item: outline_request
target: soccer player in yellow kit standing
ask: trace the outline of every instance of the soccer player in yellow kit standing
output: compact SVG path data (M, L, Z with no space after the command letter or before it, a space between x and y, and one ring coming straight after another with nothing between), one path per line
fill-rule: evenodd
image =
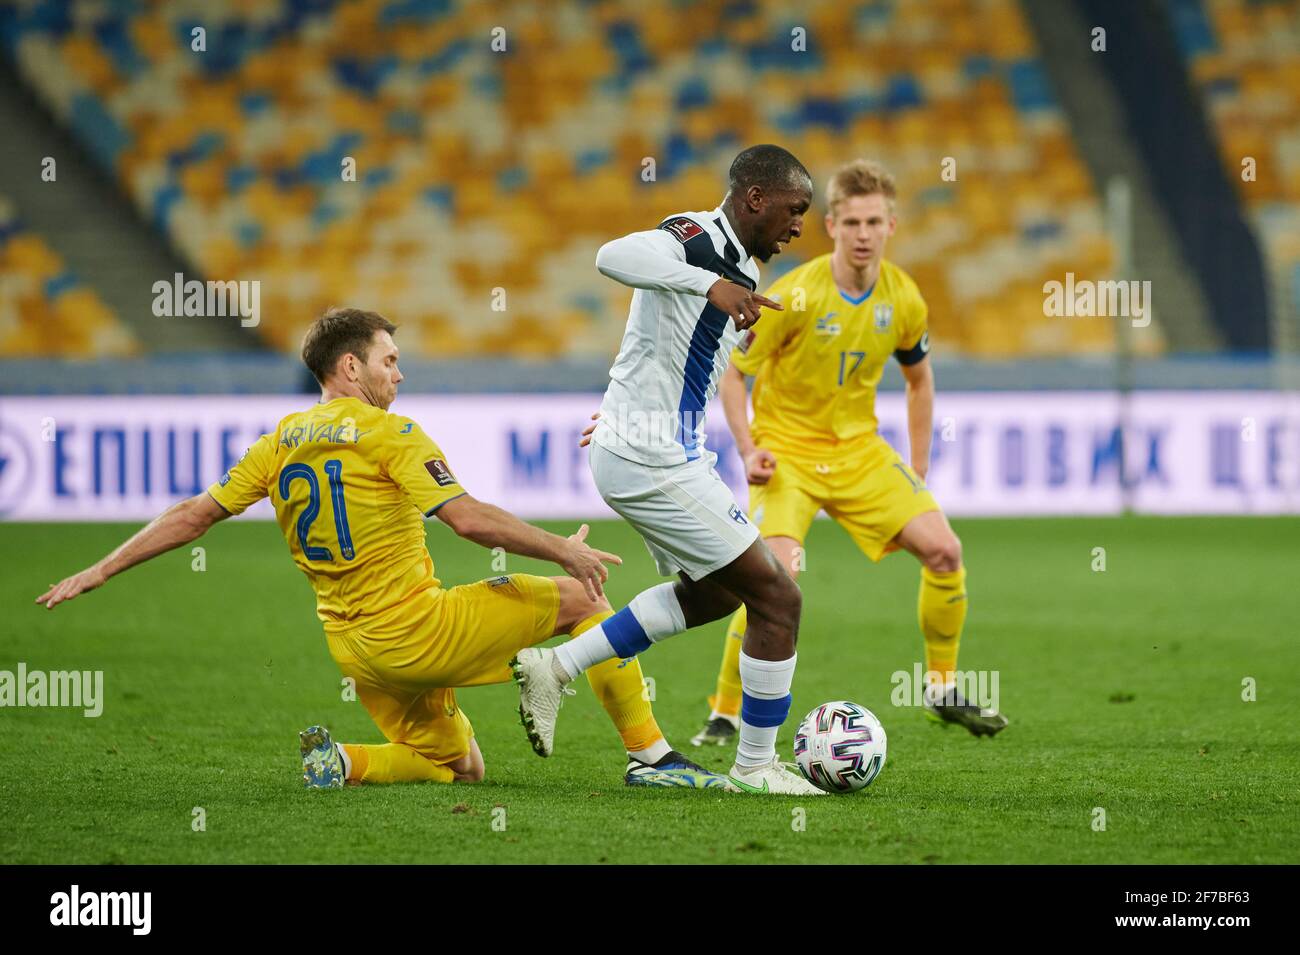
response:
M577 635L613 615L602 589L607 564L622 560L585 544L586 524L569 539L548 533L469 495L456 479L441 449L409 418L387 413L401 380L392 324L375 312L335 308L317 320L304 338L303 359L323 388L319 404L283 418L274 432L262 436L230 471L204 493L178 503L100 562L54 586L36 600L49 608L101 585L114 574L199 537L213 524L269 496L294 561L310 580L331 655L388 741L383 744L334 744L325 728L314 725L299 736L307 787L332 787L351 782L478 781L485 765L470 723L457 704L455 688L511 681L508 662L519 650L564 632ZM591 683L629 750L628 784L726 789L725 779L702 770L668 747L644 697L640 664L634 659L623 666L615 659L589 671ZM425 545L423 518L436 515L466 540L559 564L570 577L512 574L448 589L442 588Z
M735 351L720 386L723 405L750 483L750 514L775 556L797 577L805 535L819 510L825 509L873 562L901 546L921 561L919 619L926 659L925 707L937 718L963 725L975 735L993 735L1008 723L1003 715L964 700L953 680L967 605L961 545L925 484L931 446L933 390L925 303L912 277L884 258L886 242L894 232L896 187L890 174L877 164L858 159L837 171L828 184L826 226L835 249L782 276L765 294L785 305L784 311L765 310ZM734 734L740 705L739 648L747 625L743 606L730 622L710 719L692 742L727 744ZM906 380L911 467L878 435L874 399L884 365L892 353ZM755 376L752 425L746 416L746 374Z

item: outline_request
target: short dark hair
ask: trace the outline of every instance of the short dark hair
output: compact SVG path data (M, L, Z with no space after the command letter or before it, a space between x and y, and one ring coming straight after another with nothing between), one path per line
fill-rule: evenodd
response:
M302 359L317 381L323 386L342 356L352 353L364 363L375 333L381 330L391 335L397 327L378 313L354 308L330 308L313 323L304 337L301 355Z
M811 190L811 176L801 162L791 153L782 147L771 144L762 144L748 147L735 157L729 170L729 190L734 195L742 194L755 184L767 191L792 191L802 186L805 179Z

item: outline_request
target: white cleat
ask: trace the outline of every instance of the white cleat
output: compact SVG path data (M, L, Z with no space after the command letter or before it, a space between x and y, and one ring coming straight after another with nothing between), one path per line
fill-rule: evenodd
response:
M533 749L539 756L547 757L552 754L557 716L564 697L577 694L556 673L554 650L547 648L527 648L520 651L510 666L520 692L519 714Z
M742 767L734 764L728 774L728 779L740 790L747 793L780 795L813 796L825 795L826 793L809 782L780 761L779 757L774 757L772 763L758 767Z

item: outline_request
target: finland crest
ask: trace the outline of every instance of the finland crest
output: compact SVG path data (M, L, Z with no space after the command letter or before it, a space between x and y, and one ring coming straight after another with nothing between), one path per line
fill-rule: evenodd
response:
M883 333L889 330L892 324L893 305L890 303L882 303L874 306L874 328L877 333Z

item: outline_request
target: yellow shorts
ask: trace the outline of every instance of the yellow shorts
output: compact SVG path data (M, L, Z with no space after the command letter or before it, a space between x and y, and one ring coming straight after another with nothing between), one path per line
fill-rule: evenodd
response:
M521 649L553 637L559 606L559 591L554 579L526 574L515 574L446 589L434 588L419 593L398 610L385 614L383 622L357 629L326 633L329 649L344 676L354 679L358 697L388 741L405 743L435 763L447 764L468 753L473 727L457 705L454 688L508 682L511 678L508 661Z
M856 544L873 562L897 548L894 538L911 519L940 507L920 479L893 448L879 436L874 436L864 449L848 457L812 454L796 454L772 448L778 462L772 477L766 485L750 485L749 513L763 537L786 536L802 543L817 512L823 509L848 532Z

